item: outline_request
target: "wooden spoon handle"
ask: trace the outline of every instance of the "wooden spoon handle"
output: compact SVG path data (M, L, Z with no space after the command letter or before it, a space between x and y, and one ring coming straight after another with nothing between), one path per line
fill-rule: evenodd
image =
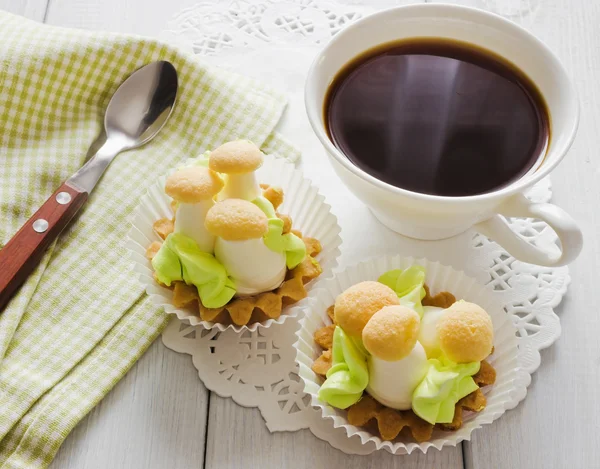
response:
M88 198L88 193L63 183L40 208L9 241L0 251L0 314L12 296L38 264L45 251L53 241L67 225Z

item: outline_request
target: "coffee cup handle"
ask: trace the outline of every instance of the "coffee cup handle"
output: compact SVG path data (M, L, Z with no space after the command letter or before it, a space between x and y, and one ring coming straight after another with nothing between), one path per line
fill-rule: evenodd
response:
M548 203L534 203L521 194L517 194L509 199L499 207L498 213L490 218L475 225L474 229L500 244L507 252L520 261L550 267L556 267L568 264L578 256L583 246L583 238L582 233L573 218L562 209L555 205ZM556 233L561 243L562 248L560 253L551 253L536 247L527 241L521 236L513 231L501 215L509 217L523 217L539 219L545 221Z

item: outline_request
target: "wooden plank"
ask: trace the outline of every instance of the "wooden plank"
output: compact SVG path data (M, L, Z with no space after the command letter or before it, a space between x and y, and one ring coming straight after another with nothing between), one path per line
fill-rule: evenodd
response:
M159 339L108 396L76 428L64 443L51 467L57 469L81 468L92 469L144 467L150 469L203 467L209 393L200 381L188 355L179 355L165 348ZM172 0L168 2L137 0L51 0L46 17L46 23L54 25L77 28L116 31L152 35L158 34L172 15L193 2L188 0Z
M553 174L553 201L565 209L580 222L585 236L584 250L579 258L570 268L572 280L567 296L557 311L561 319L563 334L556 344L542 353L542 365L535 374L526 399L515 409L508 412L492 425L476 431L471 442L464 445L466 467L478 469L492 467L496 469L535 468L553 469L598 467L600 456L598 417L600 413L600 403L597 396L600 383L600 355L598 345L600 333L600 317L596 312L600 299L598 268L600 264L600 213L597 207L600 197L600 161L598 157L598 130L600 126L600 91L598 85L600 74L600 3L586 0L526 0L498 1L462 0L463 5L497 7L496 11L513 14L515 20L528 28L556 52L570 72L578 89L581 102L581 119L577 138L569 154Z
M426 454L414 453L409 456L397 456L381 451L365 456L347 455L313 436L309 430L291 433L283 432L270 434L258 409L242 408L229 399L222 398L212 393L209 415L209 432L207 441L206 468L235 469L244 467L278 469L291 468L331 469L335 468L354 469L389 469L393 468L412 469L440 468L449 469L462 469L463 465L460 449L447 449L441 452L434 450Z
M0 9L38 21L43 22L49 0L0 0Z
M314 436L308 430L290 433L269 433L259 410L240 407L230 399L223 399L213 393L210 400L206 460L206 469L222 469L243 467L288 469L301 468L342 468L349 469L401 467L405 469L431 469L436 468L463 469L462 446L441 451L432 450L426 455L416 453L409 456L395 456L381 450L368 456L347 455ZM280 73L285 74L286 64L268 64L267 55L262 55L260 63L265 67L252 67L252 75L277 89L286 90L289 98L286 116L279 130L303 151L302 167L307 176L317 185L329 204L334 208L343 232L344 246L340 262L348 264L375 254L389 253L397 236L376 222L366 207L353 197L336 176L332 168L325 159L322 147L312 132L306 119L303 98L304 77L295 73L284 77L272 76ZM300 64L307 70L312 58L309 54L296 53L290 50L289 61Z
M207 390L201 383L188 355L181 355L169 350L158 340L115 388L75 429L65 441L51 467L55 469L81 468L92 469L121 468L174 469L203 468L207 410L209 399Z

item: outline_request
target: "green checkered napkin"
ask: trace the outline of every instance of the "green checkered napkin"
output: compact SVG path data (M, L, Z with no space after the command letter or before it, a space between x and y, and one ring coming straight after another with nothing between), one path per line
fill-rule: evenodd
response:
M168 321L164 313L149 302L133 272L124 243L129 227L129 218L144 190L160 175L184 159L238 137L249 138L266 150L294 156L298 154L273 132L285 105L284 97L252 80L207 67L200 61L157 41L132 36L70 30L45 26L0 11L0 246L4 245L64 179L81 166L91 145L102 130L103 111L116 88L130 73L145 64L160 59L170 60L178 70L180 85L177 104L170 121L153 142L140 149L122 154L114 161L94 191L86 207L45 256L42 263L0 316L0 468L45 467L50 463L63 440L81 418L95 406L151 344Z

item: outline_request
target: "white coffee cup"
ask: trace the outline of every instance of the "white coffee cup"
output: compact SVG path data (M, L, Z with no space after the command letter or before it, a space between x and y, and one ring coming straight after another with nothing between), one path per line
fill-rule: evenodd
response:
M442 239L462 233L471 227L499 243L514 257L525 262L548 266L566 265L577 257L583 245L582 233L573 219L559 207L548 203L532 203L522 193L549 174L565 156L576 134L579 115L578 100L573 86L565 70L557 58L542 42L522 28L499 16L476 9L445 4L417 4L385 10L359 20L338 33L316 57L308 73L305 91L305 102L309 121L328 154L335 171L348 188L371 209L374 214L384 225L405 236L428 240ZM365 51L375 46L412 37L438 37L464 41L496 53L511 62L536 84L548 107L550 118L550 142L546 154L540 157L540 164L512 184L492 192L467 197L447 197L418 193L399 188L379 180L356 166L334 146L327 134L323 111L326 92L333 79L343 66ZM556 231L561 243L561 252L547 252L534 246L512 230L501 216L530 217L545 221Z

